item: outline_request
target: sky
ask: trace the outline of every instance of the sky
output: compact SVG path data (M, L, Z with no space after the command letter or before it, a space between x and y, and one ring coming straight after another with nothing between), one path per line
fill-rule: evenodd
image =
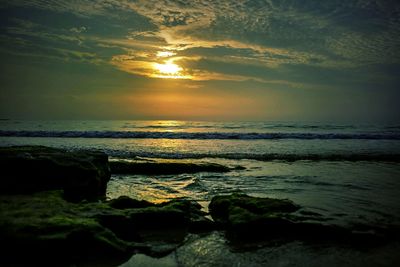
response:
M400 2L388 0L221 0L174 0L90 0L12 1L0 0L0 119L151 119L260 121L327 121L378 122L400 122Z

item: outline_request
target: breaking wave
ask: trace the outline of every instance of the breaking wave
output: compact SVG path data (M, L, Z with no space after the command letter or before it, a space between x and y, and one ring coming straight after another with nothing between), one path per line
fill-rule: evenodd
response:
M360 153L338 154L333 153L319 154L295 154L265 153L261 154L243 153L185 153L163 152L139 152L137 151L133 152L109 150L110 151L104 151L112 157L121 158L154 158L177 159L191 159L214 158L240 160L245 159L263 161L302 161L300 160L309 161L367 161L400 162L400 154L367 153Z
M9 131L1 130L0 135L2 137L45 137L68 138L117 138L136 139L140 138L147 139L190 139L209 140L216 139L220 140L227 139L248 140L267 139L299 139L303 140L320 139L326 140L339 139L352 139L375 140L400 140L400 134L391 132L375 133L257 133L215 132L157 132L135 131Z

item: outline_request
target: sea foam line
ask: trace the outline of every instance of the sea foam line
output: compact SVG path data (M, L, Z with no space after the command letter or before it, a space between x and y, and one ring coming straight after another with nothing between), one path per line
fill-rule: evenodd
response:
M0 130L0 137L46 137L69 138L122 138L133 139L137 138L160 139L198 139L202 140L221 139L255 140L260 139L301 139L305 140L318 139L355 139L378 140L400 140L400 134L394 133L310 133L250 133L222 132L157 132L135 131L14 131Z
M214 158L238 160L244 159L262 161L286 161L290 162L299 161L348 161L352 162L359 161L394 162L400 162L400 154L380 153L320 153L322 154L314 153L295 154L291 153L263 153L259 154L245 153L187 153L161 152L141 152L137 151L133 152L113 150L103 151L105 152L114 158L123 158L127 159L138 158L153 158L176 159L193 159Z

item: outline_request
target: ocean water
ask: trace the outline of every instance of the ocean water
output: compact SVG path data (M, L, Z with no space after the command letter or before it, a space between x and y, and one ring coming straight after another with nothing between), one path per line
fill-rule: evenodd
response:
M128 159L137 159L161 161L212 162L232 167L241 166L245 168L225 173L205 173L170 175L113 175L108 187L107 198L113 198L123 195L155 202L161 202L180 197L196 200L206 208L212 196L240 192L255 196L291 199L309 210L323 215L329 223L351 227L359 224L383 227L400 226L400 125L332 124L324 123L264 122L200 122L178 121L27 121L5 120L0 122L0 146L21 145L43 145L71 149L92 149L106 152L111 160ZM123 266L141 266L140 262L153 266L169 264L173 266L201 266L192 259L202 253L203 266L210 266L215 261L236 258L235 262L225 262L227 266L259 266L270 265L291 266L314 260L315 266L322 262L332 266L338 265L338 257L349 260L339 264L347 266L375 265L373 260L355 261L353 252L332 248L316 252L296 243L273 249L281 258L264 258L272 251L252 252L248 254L232 254L219 235L215 233L207 237L196 238L166 258L157 260L135 256ZM391 266L392 261L387 259L393 247L368 254L370 259L376 252L375 263L382 266ZM217 247L215 251L207 249L196 251L205 244Z

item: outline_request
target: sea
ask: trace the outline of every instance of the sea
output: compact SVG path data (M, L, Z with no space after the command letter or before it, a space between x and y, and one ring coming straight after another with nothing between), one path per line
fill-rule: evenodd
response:
M384 227L400 227L400 125L279 122L220 122L198 121L82 121L40 121L0 120L0 146L27 145L41 145L71 150L86 149L103 151L109 155L110 160L139 159L156 161L209 162L221 164L232 168L231 172L221 173L204 172L192 174L166 175L113 175L108 185L107 197L111 199L125 195L158 203L177 198L185 198L197 201L206 209L212 196L240 192L253 196L289 199L311 211L323 215L327 223L350 227L365 225ZM263 247L253 251L233 252L221 233L216 232L205 236L191 236L186 243L171 254L163 258L155 259L139 254L134 255L129 261L121 266L308 266L393 266L400 262L398 254L400 246L396 244L366 252L339 247L310 247L298 241L271 247Z

